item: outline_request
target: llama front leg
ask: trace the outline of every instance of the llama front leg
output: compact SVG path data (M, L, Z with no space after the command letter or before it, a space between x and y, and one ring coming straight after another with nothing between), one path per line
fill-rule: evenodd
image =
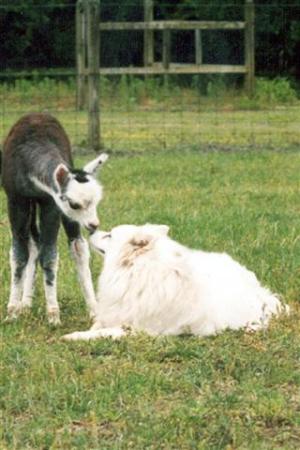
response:
M48 322L53 325L60 325L60 312L59 305L57 299L57 277L58 259L58 255L55 246L51 245L52 246L42 246L40 254L40 261L43 272L43 278L44 288L46 300L46 306L47 310Z
M97 310L97 303L89 264L90 258L90 254L87 241L81 236L80 227L78 223L71 221L65 216L63 216L62 220L64 228L68 238L72 256L75 262L76 267L79 280L84 297L89 310L90 317L94 320Z
M73 240L70 244L71 252L76 265L78 277L87 305L88 305L90 317L93 319L96 317L97 309L97 303L95 295L89 263L90 259L90 254L88 244L86 240L82 237Z
M41 205L40 210L40 245L39 258L43 273L44 289L45 293L48 322L53 325L57 325L60 324L60 311L57 299L57 278L58 256L56 245L60 222L60 213L52 200L51 200Z

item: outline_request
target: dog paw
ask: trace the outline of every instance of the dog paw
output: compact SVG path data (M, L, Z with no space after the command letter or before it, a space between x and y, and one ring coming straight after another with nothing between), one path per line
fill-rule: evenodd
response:
M126 331L121 328L100 328L100 329L84 331L79 331L64 335L60 339L64 341L89 341L104 338L109 338L115 340L119 339L126 335Z
M81 332L74 332L72 333L66 334L60 337L60 340L65 341L75 341L80 339L80 336Z
M99 330L99 336L106 338L111 338L115 340L119 339L124 336L126 335L126 331L124 329L120 328L103 328Z

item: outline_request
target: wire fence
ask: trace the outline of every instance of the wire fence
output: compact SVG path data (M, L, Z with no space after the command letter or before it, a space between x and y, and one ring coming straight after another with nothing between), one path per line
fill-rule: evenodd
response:
M243 89L243 75L238 74L142 75L122 75L100 76L100 101L101 145L113 151L141 151L183 148L209 149L262 148L293 148L300 144L300 105L297 94L297 85L287 79L286 35L299 30L300 6L285 4L277 7L275 18L272 5L256 5L256 43L257 77L255 95L250 98ZM0 72L0 138L2 142L13 123L23 114L33 111L46 111L52 113L63 123L75 148L87 148L88 115L86 109L79 111L77 107L75 52L70 56L70 69L61 69L59 65L62 58L53 51L55 41L41 40L39 48L30 45L19 49L16 67L9 65L10 58L8 50L16 41L22 46L22 36L6 31L2 26L0 38L6 40L5 55ZM141 65L143 48L143 32L135 32L130 39L127 31L110 33L105 31L101 35L101 64L105 66L128 65ZM223 63L240 64L243 56L243 37L240 32L218 31L203 33L203 58L206 63ZM156 2L154 19L177 18L179 14L188 19L211 20L214 12L218 20L240 20L243 10L243 4L226 4L212 12L212 7L178 7L175 15L173 2ZM53 5L52 10L55 24L75 49L75 4ZM188 31L172 32L171 50L174 63L190 63L194 53L193 35ZM103 0L101 4L103 20L112 20L119 10L118 2ZM155 31L155 58L160 60L162 51L162 35ZM143 20L143 1L133 3L135 20ZM267 81L262 77L267 75L271 66L281 77ZM30 10L44 18L45 7L29 5ZM12 5L0 5L0 20L6 17ZM34 68L33 52L47 69ZM65 30L64 20L56 21L59 10L59 17L67 17L69 25ZM15 11L21 18L26 16L26 5L21 11ZM275 20L278 31L272 31L268 24ZM47 61L40 58L44 51L47 56ZM64 43L58 48L63 56ZM273 61L279 51L278 63Z

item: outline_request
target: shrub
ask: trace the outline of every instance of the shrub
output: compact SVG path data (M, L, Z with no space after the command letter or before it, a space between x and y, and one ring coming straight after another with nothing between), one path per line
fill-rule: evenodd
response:
M291 85L290 81L285 78L279 78L271 79L273 80L262 78L257 78L256 82L255 91L255 98L258 102L260 106L279 103L280 104L293 103L297 100L297 96L296 92Z

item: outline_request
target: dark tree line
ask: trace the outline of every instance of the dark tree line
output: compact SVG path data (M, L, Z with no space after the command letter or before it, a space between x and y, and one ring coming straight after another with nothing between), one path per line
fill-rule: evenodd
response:
M75 0L0 0L0 69L21 69L53 67L75 67ZM255 2L256 8L256 69L259 74L300 76L300 1L259 0ZM234 20L243 20L244 3L236 0L154 0L155 10L155 19ZM108 66L142 65L142 32L103 32L101 39L101 64ZM243 59L243 38L240 32L207 31L203 33L204 63L240 63ZM143 0L101 0L101 20L143 20ZM194 57L194 42L192 32L172 32L172 60L180 62L192 62ZM161 57L161 34L155 32L155 56L158 61Z

